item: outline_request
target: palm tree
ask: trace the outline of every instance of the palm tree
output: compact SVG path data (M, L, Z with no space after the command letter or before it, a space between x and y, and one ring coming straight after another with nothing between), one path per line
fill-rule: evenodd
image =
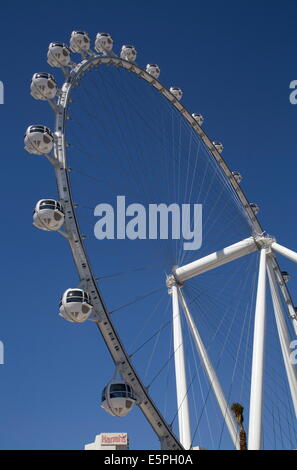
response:
M244 419L243 415L244 407L239 403L233 403L230 408L234 415L237 423L239 425L240 445L240 450L247 450L247 439L245 430L243 424Z

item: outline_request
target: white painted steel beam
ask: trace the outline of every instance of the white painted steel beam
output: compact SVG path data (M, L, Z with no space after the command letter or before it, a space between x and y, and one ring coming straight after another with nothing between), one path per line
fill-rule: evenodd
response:
M296 336L297 336L297 317L294 305L290 294L285 282L284 281L280 271L278 267L278 265L275 259L272 259L274 271L281 291L286 305L291 319L293 328Z
M253 353L251 382L250 401L249 424L249 431L248 450L260 450L262 445L262 420L263 398L264 357L265 333L266 298L266 248L262 247L260 254L260 259L258 281L254 328Z
M238 451L240 448L237 431L237 427L227 402L217 376L202 340L184 297L180 287L178 287L178 292L185 315L198 352L212 388L226 424L228 430L234 445Z
M275 273L273 266L272 260L268 258L267 261L267 269L273 304L279 339L288 380L290 390L295 412L297 419L297 369L290 359L290 355L291 351L290 346L290 340L280 297L278 285Z
M193 277L203 273L248 254L253 252L258 249L255 241L253 237L250 237L237 243L229 246L219 251L213 253L188 264L180 267L176 268L174 272L174 277L178 283L182 283L187 280Z
M180 314L178 293L176 285L172 285L171 289L172 301L173 323L173 340L174 352L175 370L176 382L177 404L178 413L179 433L179 439L185 450L189 450L191 446L191 438L190 421L187 386L185 362L183 337Z
M296 252L281 245L276 242L274 242L271 244L271 248L278 253L286 257L292 261L297 263L297 254Z

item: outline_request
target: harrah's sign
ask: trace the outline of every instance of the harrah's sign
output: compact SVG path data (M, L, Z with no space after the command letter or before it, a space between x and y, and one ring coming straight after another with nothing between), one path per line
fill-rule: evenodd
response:
M128 445L128 437L127 433L102 433L101 438L101 444L104 445Z

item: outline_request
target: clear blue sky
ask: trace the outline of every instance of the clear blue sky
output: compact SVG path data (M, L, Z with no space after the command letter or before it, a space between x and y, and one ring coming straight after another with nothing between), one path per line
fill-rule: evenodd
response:
M1 7L0 29L2 66L0 76L5 88L5 104L0 106L2 171L2 270L4 294L0 324L0 338L5 344L5 365L0 365L0 449L58 448L79 449L101 431L129 431L134 448L148 448L157 446L155 437L136 409L126 421L118 422L107 416L98 406L101 390L113 373L113 365L102 339L92 324L72 327L57 316L59 296L63 290L76 283L76 273L68 250L58 236L39 232L31 224L32 211L36 200L54 190L53 176L48 164L37 156L29 156L23 149L23 132L30 123L49 123L52 118L45 104L34 102L29 93L30 77L36 71L51 71L46 61L47 45L52 41L67 42L72 29L85 29L93 39L98 31L111 32L118 49L122 43L134 44L138 51L138 62L144 65L150 61L161 65L163 83L179 85L184 91L184 103L192 110L204 113L207 132L225 144L224 156L232 168L237 169L244 175L243 187L249 198L261 206L260 220L267 231L276 236L282 244L297 250L296 231L297 107L289 103L289 83L297 78L296 59L297 4L293 1L274 2L236 1L135 2L131 1L104 3L87 0L81 2L54 1L46 5L39 2L11 3ZM293 296L297 297L297 269L284 260L282 265L294 275L290 285Z

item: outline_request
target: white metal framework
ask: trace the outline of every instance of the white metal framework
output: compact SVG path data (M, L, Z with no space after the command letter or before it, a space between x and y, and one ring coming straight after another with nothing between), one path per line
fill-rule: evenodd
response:
M263 382L264 360L265 321L266 307L266 248L262 247L260 254L260 260L257 295L255 316L254 335L253 355L251 388L250 407L249 432L249 443L248 447L250 450L255 449L259 449L262 445L261 440L262 418L263 396Z
M290 342L280 295L284 298L294 329L297 334L297 323L296 314L289 291L283 280L275 255L282 254L297 263L297 253L281 246L273 239L265 235L258 220L253 206L249 202L239 185L240 181L228 167L221 154L222 149L211 140L202 129L198 122L180 102L181 94L176 92L176 86L169 90L158 80L159 70L152 75L122 54L121 58L103 47L101 54L88 53L88 47L82 54L82 61L76 65L70 62L70 73L65 68L65 63L61 68L65 71L66 80L58 94L57 103L50 102L56 116L54 155L48 157L55 169L60 201L65 219L64 234L68 240L78 272L81 284L89 296L93 310L93 318L104 339L119 373L123 379L133 390L137 399L137 403L159 438L163 449L189 449L192 445L189 410L187 395L187 383L180 313L181 306L200 358L235 448L240 449L237 428L222 388L191 312L182 288L190 279L259 250L260 260L254 330L249 426L249 449L260 449L262 445L263 380L265 351L266 274L267 270L280 343L292 398L297 416L297 382L296 367L289 361ZM253 236L187 264L173 268L167 282L172 298L173 328L179 433L179 438L174 435L171 428L154 403L147 389L138 375L115 328L103 300L89 262L77 221L76 213L69 182L66 139L67 115L72 90L83 76L94 67L102 64L107 64L112 67L120 67L136 75L161 93L190 125L205 145L224 176L227 183L235 193L241 208L248 218L253 230ZM48 77L41 77L44 81Z
M191 446L191 438L190 421L188 400L187 391L187 384L185 364L183 338L179 306L179 295L177 286L174 282L171 287L173 322L173 345L175 353L174 357L175 361L176 383L177 403L178 409L179 433L180 441L185 449L189 449Z

